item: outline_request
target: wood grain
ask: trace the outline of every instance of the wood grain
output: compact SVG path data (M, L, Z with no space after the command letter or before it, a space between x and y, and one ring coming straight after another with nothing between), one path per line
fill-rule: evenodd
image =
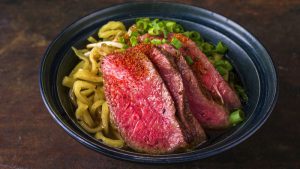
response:
M277 67L280 81L280 93L277 105L271 116L264 126L254 135L246 141L234 148L222 154L206 159L186 164L155 166L131 163L112 159L88 149L67 135L51 118L42 102L38 86L38 69L41 58L51 40L66 26L78 18L92 12L97 9L125 2L121 0L115 1L101 1L97 0L81 1L64 1L54 0L50 1L18 0L1 0L0 5L0 93L0 169L34 169L47 168L51 169L66 168L78 169L85 168L92 169L96 168L115 169L123 168L132 169L138 168L149 169L154 168L169 169L173 168L194 169L203 168L207 169L214 168L220 169L245 168L300 168L300 114L298 106L300 102L300 49L299 45L300 33L300 0L283 1L269 0L254 0L248 1L232 0L177 1L205 8L225 16L240 24L254 34L265 46L269 51Z

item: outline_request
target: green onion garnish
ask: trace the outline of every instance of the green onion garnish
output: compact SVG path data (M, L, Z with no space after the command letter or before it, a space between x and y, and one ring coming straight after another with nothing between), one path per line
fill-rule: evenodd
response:
M141 18L136 21L136 25L139 30L143 30L144 33L146 31L149 26L150 19L148 18Z
M201 37L199 33L195 31L192 31L188 32L188 37L195 41L200 40Z
M184 30L182 26L178 24L176 24L176 25L173 32L178 33L183 33Z
M217 53L214 53L213 55L213 59L214 61L218 61L223 59L223 56Z
M224 67L220 66L216 66L217 71L223 76L226 74L228 74L228 69L227 71Z
M150 35L159 35L159 33L160 33L158 28L153 28L153 27L149 29L148 32Z
M159 35L163 34L166 39L168 33L172 32L179 33L183 33L184 30L182 26L173 21L163 20L156 19L152 20L151 20L148 18L140 18L136 20L137 31L143 34L147 32L152 35Z
M202 42L200 48L203 52L204 53L208 56L210 56L213 52L214 46L211 44L207 42L204 42L203 44Z
M218 43L215 48L215 50L217 53L224 54L227 52L228 48L224 45L223 46L222 42L218 42Z
M234 68L233 67L229 61L225 60L215 60L214 62L214 66L217 67L222 67L228 71L230 71Z
M182 44L177 38L173 37L171 41L171 44L177 49L179 49L182 45Z
M123 44L125 44L125 40L124 37L119 37L118 41Z
M94 37L90 36L89 36L87 40L92 43L97 43L97 41Z
M186 62L190 65L192 65L194 62L190 56L186 56L185 58Z
M139 35L138 32L134 31L135 32L132 32L130 36L132 37L133 36L137 37Z
M247 102L248 101L248 97L246 93L245 89L242 88L242 86L235 84L234 87L240 97L240 99L241 97L243 101Z
M162 44L162 41L159 39L152 39L151 42L151 44L158 45Z
M137 37L135 36L131 36L130 38L130 42L132 46L136 46L138 43Z
M150 43L150 39L149 38L145 38L143 42L146 43Z
M165 21L165 23L166 27L169 32L174 32L174 30L176 26L176 22L172 21Z
M240 109L238 109L236 110L230 114L229 118L230 124L234 126L243 121L244 119L244 112Z

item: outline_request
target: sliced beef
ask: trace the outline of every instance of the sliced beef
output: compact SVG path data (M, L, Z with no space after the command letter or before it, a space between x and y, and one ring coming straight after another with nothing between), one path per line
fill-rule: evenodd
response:
M198 82L193 72L187 63L184 58L179 51L175 49L171 46L167 44L159 46L163 53L170 56L174 58L182 77L184 86L186 90L187 95L191 111L203 127L212 129L225 128L229 126L228 111L222 106L214 101L209 99L206 95L204 95Z
M179 72L176 64L174 60L174 57L170 57L166 56L159 51L160 50L153 46L148 55L149 59L153 62L166 85L169 90L172 97L174 101L176 109L176 114L178 118L179 123L185 137L185 141L189 144L189 147L194 147L198 145L203 142L206 138L205 132L190 110L186 93L183 83L183 80Z
M101 68L103 73L105 94L107 101L108 101L111 113L111 118L118 128L121 135L124 139L128 146L137 151L158 154L169 153L186 146L183 133L175 116L176 111L173 100L168 90L160 76L151 62L146 55L137 50L132 49L124 53L117 53L106 56L101 63Z
M181 34L170 34L169 39L175 37L181 41L183 45L179 51L185 56L189 56L193 58L194 64L191 65L191 67L196 76L197 79L203 87L207 91L212 94L213 98L226 106L230 110L236 109L241 107L241 103L239 98L235 91L229 85L209 61L205 55L197 46L194 42L185 36Z

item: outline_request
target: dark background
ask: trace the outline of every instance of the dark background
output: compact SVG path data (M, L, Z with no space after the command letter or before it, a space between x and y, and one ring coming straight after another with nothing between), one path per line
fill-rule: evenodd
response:
M229 18L246 28L260 40L270 52L278 71L280 92L277 104L272 114L263 127L247 140L239 145L228 151L210 158L186 164L155 166L131 163L112 159L86 148L66 134L54 121L50 116L43 103L39 92L38 81L38 70L40 61L48 45L62 29L77 19L97 9L106 7L126 1L111 1L90 0L85 2L81 0L71 1L52 0L48 1L38 1L28 0L24 1L12 0L0 0L0 131L0 169L51 168L49 169L66 168L78 169L83 168L103 168L107 169L120 168L140 168L147 169L154 168L161 169L182 168L187 169L202 168L207 169L214 168L219 169L224 168L228 169L237 168L300 168L300 112L298 108L300 101L300 0L283 1L269 0L252 0L248 1L230 0L177 1L205 8Z

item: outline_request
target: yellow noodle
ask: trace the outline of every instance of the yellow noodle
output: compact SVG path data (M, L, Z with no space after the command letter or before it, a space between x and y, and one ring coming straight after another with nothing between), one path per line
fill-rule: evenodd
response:
M88 103L89 107L93 104L94 96L95 95L91 95L87 97L88 101L89 105Z
M86 109L83 113L83 119L82 120L90 127L94 127L95 125L95 123L90 114Z
M112 130L113 134L117 139L122 140L122 138L119 133L120 132L115 131L117 130Z
M103 127L104 129L105 134L108 134L109 130L109 110L107 102L104 102L102 106L101 118Z
M88 109L88 105L85 104L78 100L77 99L77 104L78 106L75 113L76 119L82 119L84 112L85 111Z
M77 108L77 100L73 91L73 89L69 89L69 97L71 100L72 104L76 106Z
M89 104L89 102L86 96L83 95L79 92L83 89L92 89L94 90L96 86L94 84L87 82L78 80L74 82L73 86L73 90L76 97L80 102L87 104Z
M87 89L82 91L81 90L81 94L85 96L89 96L95 91L92 89Z
M82 68L87 69L89 69L90 66L89 61L89 60L86 56L85 57L83 53L76 49L77 48L72 47L73 50L78 58L79 58L83 61L84 61Z
M85 62L86 61L80 61L73 69L69 75L69 77L73 77L73 76L79 69L83 68L83 66Z
M78 121L78 122L87 132L92 133L96 133L102 130L104 128L100 125L96 126L98 127L93 128L89 127L86 123L82 121Z
M111 53L115 51L117 48L104 44L103 44L101 48L100 47L100 51L106 55Z
M105 25L101 27L98 33L98 36L101 38L112 40L115 39L116 36L120 36L126 33L126 29L123 23L118 21L111 21L109 22Z
M62 84L67 87L72 88L73 86L73 84L75 80L74 79L69 77L70 76L65 76L63 79L63 80Z
M99 31L100 33L100 34L108 30L121 30L126 31L125 25L121 22L119 21L109 21L109 22L101 27Z
M94 74L87 70L83 69L79 69L74 75L73 77L76 79L79 79L92 82L98 83L103 82L103 81L102 77L100 77Z
M120 35L124 33L124 31L120 30L109 30L107 31L106 31L102 33L101 34L101 38L102 38L110 40L114 39L117 35Z
M89 133L96 133L95 138L102 140L103 143L113 147L124 147L124 142L110 118L110 114L108 105L105 99L102 75L100 71L100 63L103 57L115 51L120 51L119 48L102 43L103 45L94 47L91 50L85 49L78 50L72 46L72 48L77 57L81 60L73 69L69 75L64 77L62 84L70 89L69 96L76 107L75 115L78 122L83 129ZM116 40L121 36L125 35L126 31L124 24L121 22L116 22L112 21L103 26L98 32L98 36L103 39ZM87 52L91 52L88 57L83 54ZM103 130L105 135L103 135L102 130Z
M90 109L90 113L94 116L96 112L97 109L102 106L105 101L103 100L98 100L96 101L92 104L92 105Z
M116 140L105 137L101 132L97 132L95 135L96 139L99 139L103 141L103 143L109 146L117 148L120 148L124 146L124 141L122 140Z
M91 63L91 73L96 74L99 72L99 63L97 61L101 56L99 53L99 48L96 47L92 49L90 54L89 59Z
M98 100L104 100L105 98L104 94L103 87L97 87L97 89L95 91L94 102L96 102Z

